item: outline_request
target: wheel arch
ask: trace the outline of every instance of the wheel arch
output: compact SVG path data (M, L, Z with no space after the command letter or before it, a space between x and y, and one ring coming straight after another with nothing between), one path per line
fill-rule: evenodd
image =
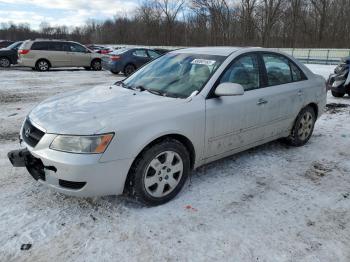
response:
M47 61L50 67L52 67L52 64L49 59L45 58L40 58L36 60L35 65L36 67L38 63L38 62L42 60L43 60Z
M137 65L136 67L135 63L128 61L128 63L127 61L123 67L123 72L128 65L132 65L135 69L137 69Z
M317 119L319 115L319 111L318 106L317 104L312 102L313 103L310 103L304 107L310 106L313 110L314 110L316 118Z
M94 57L91 61L90 65L92 66L93 62L96 61L100 61L102 64L102 59L97 57L95 59Z
M175 133L170 133L168 134L162 135L157 138L154 139L143 147L134 159L129 169L126 179L125 178L124 191L129 188L128 187L128 183L130 183L130 177L131 171L139 158L144 151L156 144L167 139L174 139L178 141L183 144L188 151L190 156L190 165L191 169L193 169L195 164L196 155L195 148L193 144L190 139L185 136L181 134Z

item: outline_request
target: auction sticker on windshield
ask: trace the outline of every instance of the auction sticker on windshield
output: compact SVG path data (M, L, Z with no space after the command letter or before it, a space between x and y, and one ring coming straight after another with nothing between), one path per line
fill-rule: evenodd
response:
M215 64L217 62L214 60L198 59L194 59L191 63L191 64L206 65L210 66Z

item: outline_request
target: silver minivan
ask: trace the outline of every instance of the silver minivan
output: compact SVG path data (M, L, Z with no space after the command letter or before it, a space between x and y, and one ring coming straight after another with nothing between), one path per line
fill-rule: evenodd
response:
M57 40L26 40L21 46L18 51L18 64L21 66L30 67L34 70L43 71L47 71L51 68L64 67L84 67L85 69L100 70L102 69L101 64L101 55L90 50L84 46L76 42Z

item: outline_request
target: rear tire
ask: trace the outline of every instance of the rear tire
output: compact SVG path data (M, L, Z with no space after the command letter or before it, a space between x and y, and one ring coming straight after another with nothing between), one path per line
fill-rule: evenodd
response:
M130 187L129 190L132 196L137 200L149 206L154 206L163 204L174 198L180 191L188 178L190 171L190 158L189 153L184 145L178 141L173 139L166 139L145 149L135 161L130 171L126 185Z
M10 67L11 63L11 61L6 57L0 57L0 67L6 68Z
M128 77L129 76L132 74L136 71L136 67L134 65L130 64L129 64L125 66L124 71L124 75Z
M119 74L119 72L118 71L110 70L111 73L115 74Z
M102 69L102 65L101 60L97 59L96 59L92 61L91 64L91 69L95 71L101 71Z
M298 147L306 144L312 135L314 127L316 120L316 115L314 109L310 106L308 106L303 109L300 112L296 119L290 135L290 136L286 138L286 141L289 145Z
M340 93L333 91L331 91L332 95L335 97L339 98L344 97L345 93Z
M38 60L35 67L37 71L42 71L40 72L49 71L50 67L50 65L49 61L48 61L44 59L39 59L41 60Z

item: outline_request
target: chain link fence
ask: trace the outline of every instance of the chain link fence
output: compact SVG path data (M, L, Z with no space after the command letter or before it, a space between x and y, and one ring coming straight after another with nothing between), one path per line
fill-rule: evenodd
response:
M299 60L304 63L315 64L325 64L334 65L338 64L341 59L342 58L350 56L350 49L311 49L289 48L274 48L274 50L281 51L293 56ZM172 50L182 48L186 47L172 46L142 46L144 47L165 49ZM127 47L142 47L135 45L112 45L116 48Z
M304 63L319 64L338 64L341 58L347 57L350 56L350 49L299 49L283 48L279 48L276 50L282 51L289 54L293 56L299 60Z

